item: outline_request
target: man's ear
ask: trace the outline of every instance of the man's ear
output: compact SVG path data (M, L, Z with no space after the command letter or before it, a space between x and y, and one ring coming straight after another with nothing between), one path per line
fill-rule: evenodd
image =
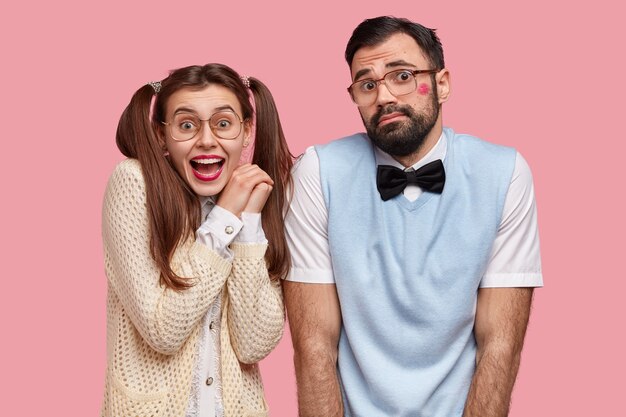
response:
M435 78L439 104L442 104L448 100L450 95L451 90L450 81L450 72L445 68L436 73Z

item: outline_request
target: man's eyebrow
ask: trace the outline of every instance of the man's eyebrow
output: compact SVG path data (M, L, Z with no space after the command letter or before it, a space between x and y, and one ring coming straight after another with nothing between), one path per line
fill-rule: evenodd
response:
M359 70L355 75L354 80L355 82L360 78L365 75L371 72L371 69L367 68L366 68Z
M413 64L403 60L398 60L387 63L385 66L387 68L408 67L417 68L417 66ZM365 75L371 73L371 69L367 68L365 68L360 70L356 73L354 78L355 82Z
M409 67L418 68L414 64L407 62L403 60L396 60L398 61L393 61L386 64L386 67L389 68L393 68L401 66L404 67Z

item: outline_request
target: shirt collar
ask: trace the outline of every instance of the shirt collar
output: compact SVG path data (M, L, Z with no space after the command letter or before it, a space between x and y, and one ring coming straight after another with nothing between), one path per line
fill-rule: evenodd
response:
M438 159L444 160L447 152L447 140L443 130L435 145L426 155L410 167L416 170L425 165ZM374 146L375 157L377 165L390 165L399 168L403 170L408 169L388 154L383 151L376 146Z
M199 196L199 199L201 206L202 219L204 219L208 214L216 203L215 201L215 197L213 196Z

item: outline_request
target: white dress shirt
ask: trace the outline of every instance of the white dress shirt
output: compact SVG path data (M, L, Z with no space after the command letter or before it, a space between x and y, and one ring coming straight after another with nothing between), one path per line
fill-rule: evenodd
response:
M221 317L221 298L219 294L210 307L202 321L200 344L198 348L198 360L195 366L192 385L186 417L224 417L220 376L220 339ZM242 213L241 220L229 211L215 205L213 197L201 197L203 221L196 234L196 240L214 250L225 259L233 260L233 255L228 246L235 241L245 243L267 243L262 226L260 213Z
M506 198L500 223L486 271L481 280L480 287L538 287L543 285L540 257L536 207L531 171L527 163L521 155L517 152L515 166ZM328 213L322 191L319 168L319 159L314 147L309 147L295 165L293 171L294 193L285 222L288 245L291 253L292 265L287 280L312 283L335 283L328 240ZM445 160L447 149L447 140L443 132L436 144L430 152L408 169L418 169L422 166L437 159ZM390 156L376 147L375 156L377 165L383 164L405 169L402 165ZM414 202L421 194L423 189L414 184L408 184L403 193L404 198Z

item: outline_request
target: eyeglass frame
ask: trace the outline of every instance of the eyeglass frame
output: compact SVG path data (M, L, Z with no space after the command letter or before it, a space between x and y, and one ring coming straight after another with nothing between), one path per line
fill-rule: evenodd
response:
M233 110L226 109L217 111L210 115L208 119L201 119L197 114L189 112L180 112L183 113L193 115L201 122L209 122L213 116L217 114L224 113L232 113L237 119L240 123L240 129L238 133L232 138L224 138L215 133L209 123L209 128L212 134L217 138L223 140L235 140L241 133L243 127L247 119L243 119ZM188 139L184 139L180 140L175 138L170 131L169 134L172 139L177 142L186 142L193 139L197 137L198 133L202 131L204 124L205 123L201 123L197 131L192 137ZM173 122L167 122L161 121L162 124L166 126L171 126Z
M385 79L389 74L396 73L405 72L410 73L413 77L415 84L415 88L409 92L402 94L397 95L391 92L388 86L385 84L389 92L395 97L407 95L417 90L417 85L416 76L420 74L433 74L441 71L436 69L421 70L397 69L388 72L384 74L382 78L377 79L373 79L367 78L355 81L347 88L347 90L353 102L359 106L366 106L364 105L360 105L355 101L354 95L352 91L352 87L359 83L368 82L372 82L376 83L376 93L375 98L378 94L378 89L381 83L385 81ZM374 104L372 103L367 105Z

